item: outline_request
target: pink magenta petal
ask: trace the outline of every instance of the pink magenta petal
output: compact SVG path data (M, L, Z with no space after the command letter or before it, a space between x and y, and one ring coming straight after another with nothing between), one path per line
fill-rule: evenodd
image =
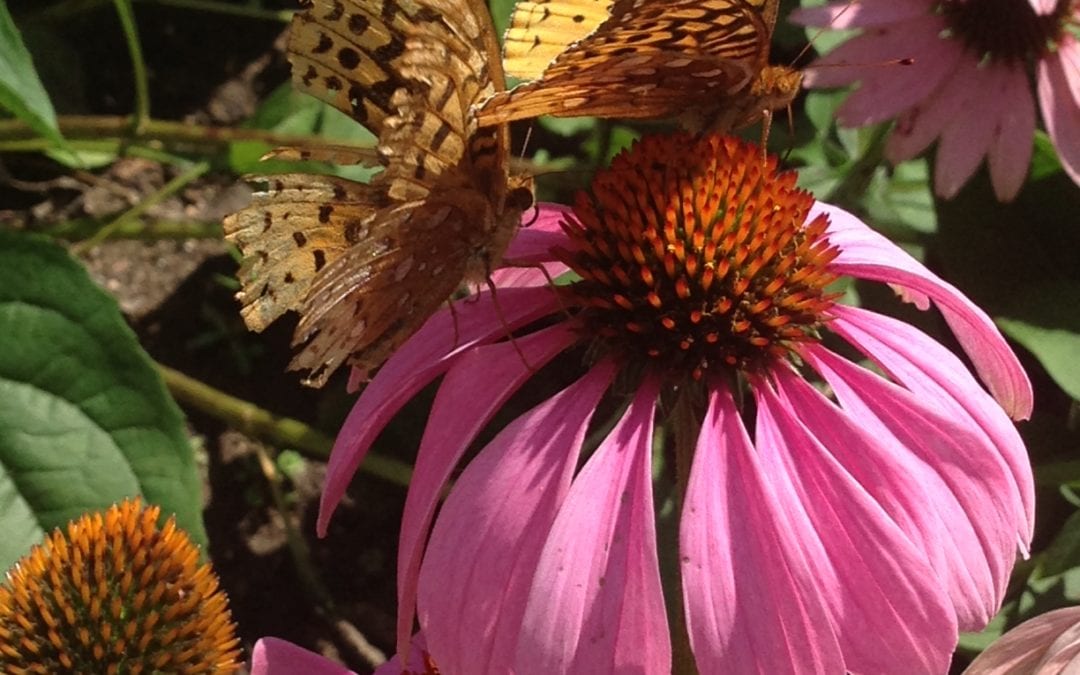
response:
M991 181L998 199L1005 202L1012 201L1019 192L1028 174L1034 147L1033 141L1036 122L1035 106L1026 72L1021 68L1012 68L1007 71L1002 82L1001 97L1008 105L998 105L999 121L994 131L994 139L989 151L989 166Z
M905 2L894 0L862 0L858 2L845 1L817 7L806 7L793 10L789 16L789 21L796 24L841 30L863 27L881 26L926 16L933 12L933 0L909 0Z
M429 527L444 486L461 457L479 432L517 389L552 358L572 343L576 337L567 324L563 323L515 340L517 344L506 342L474 348L461 357L448 372L440 387L430 412L406 500L400 535L397 573L398 591L398 653L405 653L413 625L418 575ZM462 401L469 401L468 413L462 411Z
M754 389L758 409L756 444L765 474L776 480L790 481L793 492L787 513L795 525L798 539L813 569L814 588L830 611L830 620L839 639L846 671L860 673L945 673L957 640L956 618L948 599L927 565L926 558L888 514L798 420L799 411L785 404L766 383L758 381ZM774 377L793 381L795 374L781 371Z
M889 138L886 148L886 157L895 164L916 156L933 143L954 120L963 119L974 113L969 102L971 96L967 82L971 75L979 66L976 58L950 41L949 45L955 57L950 66L950 71L931 95L927 96L900 116Z
M740 675L744 673L843 673L844 661L834 631L816 588L818 582L795 545L805 534L798 532L787 514L792 509L801 509L788 491L778 495L774 487L785 478L767 472L749 438L728 390L713 391L694 455L680 523L680 553L683 599L689 638L699 672Z
M272 637L258 639L253 649L252 656L251 675L294 675L301 672L307 675L355 675L354 672L336 663L287 641Z
M1019 673L1028 673L1032 675L1055 675L1066 672L1062 667L1066 664L1058 664L1058 668L1039 668L1040 664L1045 665L1044 658L1051 656L1052 646L1057 639L1080 624L1080 607L1070 607L1045 613L1027 621L1008 632L992 644L964 671L965 675L1009 675Z
M964 93L964 110L944 128L938 148L935 169L935 192L946 198L952 198L974 173L983 158L995 147L1003 151L991 164L999 171L998 184L1007 177L1010 185L1016 183L1014 174L1026 175L1031 156L1034 125L1033 104L1026 74L1019 66L991 63L981 65L970 71L963 82L953 81ZM1007 143L999 146L997 140L1007 135ZM998 199L1005 199L999 192Z
M609 362L602 362L574 384L510 423L466 468L444 504L436 522L420 574L418 601L419 617L434 658L443 672L481 675L510 672L536 564L552 524L568 490L587 427L598 402L611 381L616 368Z
M382 367L363 392L351 411L336 439L328 465L326 481L321 500L317 528L319 536L325 536L330 517L341 499L353 475L378 435L400 407L432 380L445 371L459 354L477 344L505 336L509 328L516 328L558 310L558 300L548 287L532 288L505 288L498 293L498 305L492 302L489 292L482 292L473 300L455 303L456 319L445 309L432 316Z
M554 260L550 250L554 247L569 247L573 245L569 237L565 234L560 225L566 216L572 214L572 208L562 205L545 203L538 206L538 211L530 211L524 214L521 227L512 240L504 256L506 260L526 262L549 262Z
M1038 91L1043 120L1065 170L1075 183L1080 184L1080 41L1067 33L1062 38L1056 54L1051 54L1040 61L1037 69Z
M807 383L793 376L777 376L777 391L787 405L798 413L799 421L888 514L922 552L938 577L941 592L949 594L960 628L981 629L995 613L998 605L997 580L991 572L977 534L962 506L940 476L888 434L878 435L862 426L859 419L839 408Z
M993 581L995 605L1001 600L1017 551L1017 536L1015 488L1011 473L1001 457L980 429L975 429L968 419L956 420L909 391L816 345L808 345L800 352L832 388L842 407L867 430L911 453L930 470L940 475L943 486L938 487L953 493L977 535Z
M898 285L933 299L981 378L1012 419L1028 419L1033 403L1032 387L1018 360L988 316L954 287L938 277L886 238L872 230L852 215L837 207L816 202L808 216L810 220L823 210L830 218L829 241L839 249L839 255L830 265L830 269L840 274Z
M836 306L832 311L834 318L829 327L871 358L897 381L921 398L956 418L962 415L970 417L981 429L1006 462L1013 477L1017 533L1018 545L1025 555L1033 534L1035 511L1034 485L1030 461L1022 439L1016 429L999 406L970 375L966 366L946 348L905 322L854 307Z
M639 389L626 413L576 477L552 527L538 563L521 631L516 670L518 674L578 673L587 674L626 673L658 674L670 672L672 653L657 556L651 470L654 407L660 386L651 380Z

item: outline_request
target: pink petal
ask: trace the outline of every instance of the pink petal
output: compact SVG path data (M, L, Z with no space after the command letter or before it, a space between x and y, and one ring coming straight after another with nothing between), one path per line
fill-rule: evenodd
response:
M1044 122L1065 170L1075 183L1080 184L1080 41L1067 33L1061 39L1057 53L1040 60L1037 71L1038 93Z
M839 249L839 255L830 265L830 269L840 274L898 285L933 299L981 378L1012 419L1028 419L1034 402L1031 385L1018 360L988 316L954 287L938 277L886 238L872 230L852 215L837 207L817 202L807 218L811 219L821 212L828 213L830 220L829 241Z
M1015 487L1011 473L1000 456L979 429L973 429L969 419L955 420L916 395L863 368L835 355L818 345L808 345L801 353L832 388L842 407L864 428L901 451L910 453L929 470L939 475L941 480L927 485L928 489L943 490L942 494L930 495L935 501L948 502L950 492L958 501L967 520L976 532L983 556L987 561L994 587L983 592L994 592L994 607L999 603L1016 557L1017 537ZM958 520L958 526L965 527L962 520Z
M577 382L512 422L468 465L445 502L434 527L420 575L418 602L420 622L437 663L443 672L476 674L505 673L511 668L534 570L554 519L567 492L591 415L616 371L610 362L598 364Z
M1034 108L1025 73L1016 66L991 63L982 65L967 73L967 78L962 82L954 82L955 86L961 87L965 110L948 124L943 131L937 152L935 170L935 192L946 198L952 198L974 173L983 158L997 142L1000 135L1009 135L1008 141L1004 146L995 163L1009 178L1009 185L1017 182L1012 174L1020 173L1020 184L1026 174L1032 150L1031 140L1034 129L1033 111L1026 115L1022 110ZM1012 126L1009 122L1022 124L1026 119L1029 124L1025 127Z
M658 383L650 381L638 391L624 416L577 475L551 529L536 570L523 623L517 655L517 673L670 673L672 656L657 556L651 470L654 407L659 389Z
M777 377L777 390L787 406L798 412L799 421L885 511L921 551L936 574L941 592L949 594L960 627L975 630L985 626L998 608L998 581L991 572L977 534L961 505L940 476L888 434L879 436L864 428L859 420L830 401L808 384L794 377Z
M1053 657L1051 646L1057 638L1080 625L1080 607L1070 607L1045 613L1027 621L1008 632L992 644L964 671L965 675L1008 675L1016 673L1030 673L1034 675L1056 675L1065 671L1061 668L1038 668L1044 657Z
M1054 12L1056 8L1058 0L1030 0L1032 6L1039 15L1048 15Z
M569 247L574 245L559 225L567 215L572 215L572 208L557 204L544 203L539 205L537 212L528 212L523 216L522 225L511 242L504 256L508 260L524 262L550 262L554 260L550 252L553 247Z
M900 117L888 140L886 155L891 162L898 163L916 156L933 143L955 119L966 119L968 115L977 114L970 102L971 93L968 84L972 74L978 69L978 60L953 42L947 41L954 56L950 65L950 70L931 95L920 100Z
M1018 546L1025 555L1033 534L1035 511L1034 485L1030 461L1022 438L999 406L970 375L966 366L947 349L915 328L901 321L857 308L837 306L830 313L835 317L829 327L871 358L895 380L922 399L956 419L966 415L985 433L988 440L1002 456L1010 470L1015 488L1008 490L1015 498Z
M341 499L353 475L377 436L398 410L416 393L448 368L456 357L474 345L506 336L508 330L519 327L557 310L559 306L555 295L546 287L532 288L505 288L498 293L498 305L492 302L489 292L481 292L474 300L455 303L456 319L445 309L432 316L380 369L355 404L338 435L330 457L317 525L318 536L325 536L330 517ZM455 320L457 340L455 344Z
M788 20L795 24L839 30L885 25L927 16L933 12L934 4L932 0L910 0L906 2L899 2L895 0L862 0L856 3L847 1L816 7L797 8L790 13Z
M1026 72L1021 68L1009 69L1002 82L1002 100L1010 103L998 106L999 121L994 130L994 141L990 147L988 160L991 180L997 198L1004 202L1012 201L1020 191L1028 174L1033 152L1033 141L1035 129L1035 106Z
M766 472L749 438L729 391L713 391L694 455L680 523L680 553L683 598L688 634L699 673L844 673L844 660L820 595L812 590L818 582L795 544L801 536L786 513L800 508L789 492L777 489L781 477Z
M577 338L565 322L515 340L517 345L508 341L474 348L462 356L449 371L443 381L430 411L418 454L413 477L407 496L401 528L397 569L398 591L398 653L406 652L413 625L418 575L430 524L444 487L457 463L481 430L512 394L541 367ZM462 401L469 401L467 412L463 412Z
M336 663L287 641L272 637L265 637L258 640L253 649L252 656L251 675L294 675L299 672L308 675L355 675L354 672Z
M838 119L844 126L856 126L884 121L919 103L934 91L953 69L959 57L959 50L953 42L941 39L938 35L942 27L942 19L932 14L915 20L880 28L868 29L858 36L849 40L807 68L805 80L808 87L823 87L843 85L861 80L858 90L838 109ZM892 60L914 58L910 65L885 65Z
M812 588L829 608L831 623L839 639L846 671L861 673L945 673L957 640L957 624L952 608L927 565L923 552L917 549L886 512L798 420L799 410L786 405L767 384L757 381L754 388L757 405L757 447L765 473L793 491L787 513L796 528L797 542L802 546L816 583ZM786 370L773 375L792 386L796 376Z
M430 664L426 660L430 656L427 647L425 634L421 631L412 636L410 642L411 646L407 651L407 657L404 664L400 654L396 655L381 665L374 671L373 675L418 675L432 671L429 665L438 666L434 663Z

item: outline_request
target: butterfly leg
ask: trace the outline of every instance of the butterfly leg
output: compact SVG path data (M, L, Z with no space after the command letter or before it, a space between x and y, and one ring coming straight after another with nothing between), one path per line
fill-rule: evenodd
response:
M454 306L453 298L447 298L447 306L452 318L453 334L453 347L455 348L459 345L460 337L457 311Z
M507 333L508 338L517 353L523 364L530 373L535 373L536 369L531 365L514 336L511 328L506 320L497 296L496 286L489 275L486 280L486 284L491 293L493 306L500 321Z
M547 284L555 295L561 312L569 319L573 316L563 301L563 294L548 270L542 263L532 262L518 262L508 259L504 259L501 264L505 267L513 267L525 269L537 269L542 273L546 280Z

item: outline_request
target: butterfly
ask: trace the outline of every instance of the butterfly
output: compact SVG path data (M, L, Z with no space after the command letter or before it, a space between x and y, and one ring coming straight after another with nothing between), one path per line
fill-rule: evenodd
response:
M769 49L780 0L525 0L517 3L505 41L505 72L532 81L492 96L481 104L476 114L480 124L498 124L543 115L562 117L589 116L646 119L678 118L690 130L729 131L751 124L792 102L801 85L801 73L786 66L769 65Z
M364 373L378 366L465 282L482 282L497 265L523 213L533 204L529 180L509 174L509 130L502 124L480 128L470 112L476 104L506 87L492 22L484 0L311 0L293 18L287 47L295 88L330 103L378 135L378 154L345 147L311 150L281 149L275 156L360 164L374 160L385 168L367 184L330 176L283 174L254 179L261 184L247 207L225 219L226 238L237 244L243 255L240 271L242 315L249 329L260 331L290 309L301 314L292 344L299 349L289 368L309 371L304 383L321 387L338 367L348 363Z

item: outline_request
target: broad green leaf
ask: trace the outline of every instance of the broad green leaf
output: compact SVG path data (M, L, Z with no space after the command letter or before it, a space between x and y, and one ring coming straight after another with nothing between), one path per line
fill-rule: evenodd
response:
M7 8L6 0L0 0L0 105L28 124L36 132L62 146L63 141L58 128L55 112L51 102L41 83L30 55L23 42L22 37Z
M1047 281L1038 287L1029 287L1023 307L1015 309L1017 316L998 317L997 323L1005 333L1029 350L1040 362L1057 384L1075 400L1080 400L1080 334L1080 313L1076 312L1080 304L1080 282L1068 280Z
M147 502L160 505L165 514L176 513L178 523L197 543L206 544L201 517L201 487L179 409L168 395L152 363L121 316L114 300L94 285L79 264L62 249L37 236L0 230L0 323L3 327L4 348L0 352L0 533L0 570L8 567L45 533L90 510L100 510L125 497L142 494Z

